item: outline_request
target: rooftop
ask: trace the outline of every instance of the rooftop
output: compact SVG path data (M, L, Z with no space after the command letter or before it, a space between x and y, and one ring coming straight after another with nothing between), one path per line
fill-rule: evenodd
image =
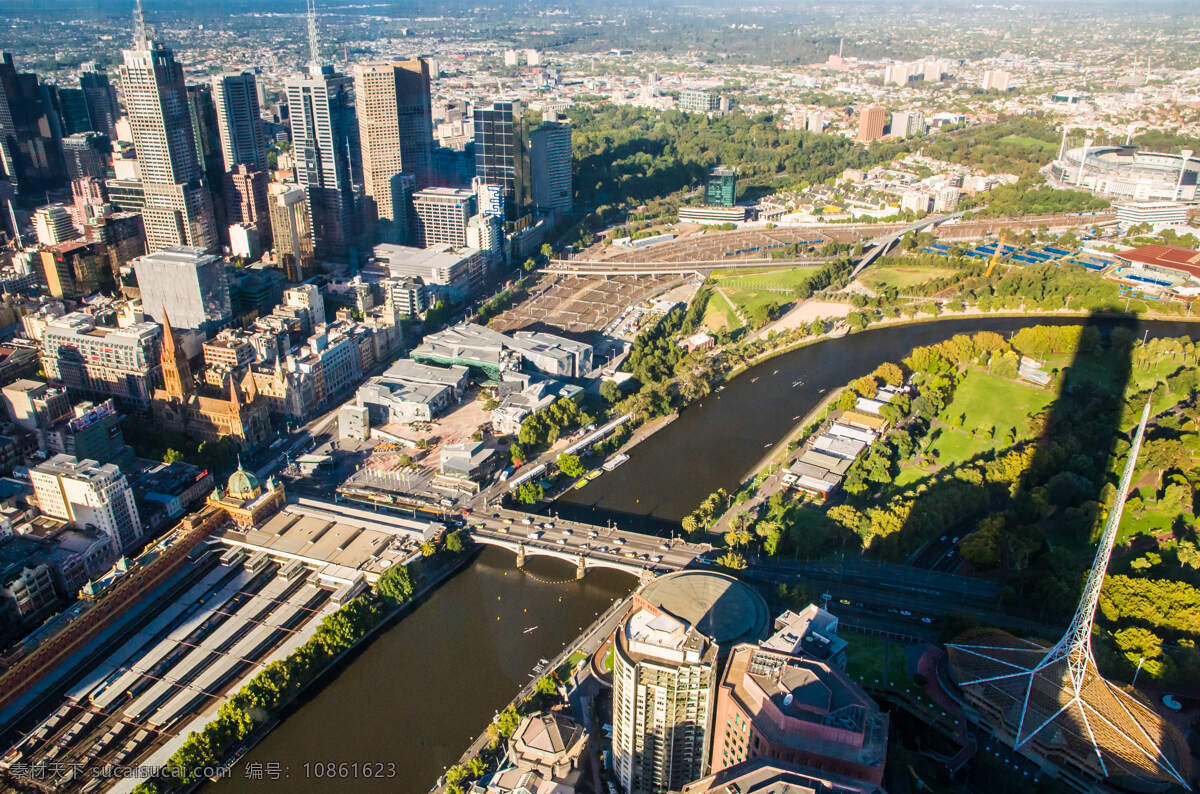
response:
M1118 253L1119 257L1130 262L1183 271L1194 278L1200 278L1200 251L1173 246L1163 245L1148 245Z
M665 575L651 582L636 597L651 606L662 610L693 627L719 644L724 645L747 641L756 641L763 636L770 621L766 602L754 589L732 577L715 572L686 570Z

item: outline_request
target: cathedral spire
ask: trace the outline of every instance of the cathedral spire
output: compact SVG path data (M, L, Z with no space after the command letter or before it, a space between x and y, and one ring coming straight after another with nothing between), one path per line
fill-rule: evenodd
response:
M183 398L190 393L192 377L186 354L182 347L177 342L167 314L164 309L163 318L163 333L160 358L164 388L169 397Z

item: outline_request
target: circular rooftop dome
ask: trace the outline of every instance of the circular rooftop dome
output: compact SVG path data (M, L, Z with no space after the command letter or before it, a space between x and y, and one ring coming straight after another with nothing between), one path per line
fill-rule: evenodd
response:
M651 582L640 593L641 598L697 628L702 633L710 637L725 650L732 644L757 641L765 634L769 621L768 608L762 596L752 588L728 575L707 571L685 570L663 576Z
M261 487L258 478L252 473L246 470L241 466L239 460L239 467L229 478L227 484L227 491L230 496L241 499L253 498L261 493Z

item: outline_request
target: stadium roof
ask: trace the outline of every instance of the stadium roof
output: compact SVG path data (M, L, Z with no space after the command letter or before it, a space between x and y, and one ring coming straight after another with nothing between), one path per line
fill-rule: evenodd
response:
M1180 271L1194 278L1200 278L1200 251L1173 246L1163 245L1148 245L1118 253L1118 257L1132 263L1136 263Z

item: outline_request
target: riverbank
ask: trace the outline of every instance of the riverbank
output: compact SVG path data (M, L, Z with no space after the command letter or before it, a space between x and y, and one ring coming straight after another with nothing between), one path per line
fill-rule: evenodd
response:
M420 584L408 600L392 609L354 643L331 659L305 686L295 692L283 703L274 719L264 724L240 744L234 756L224 762L228 773L232 775L234 769L249 752L262 742L278 727L340 674L380 633L393 627L420 605L449 578L470 564L478 553L477 549L456 554L442 553L436 566L422 567ZM194 730L199 731L208 721L201 719L189 725L155 754L143 763L148 766L164 766L170 757ZM184 791L201 790L210 781L202 780L179 790ZM260 671L255 668L230 691L235 692ZM119 792L132 790L135 780L131 780L127 786L120 785L112 790ZM282 659L273 655L264 664Z
M620 620L628 610L633 592L616 601L602 614L582 631L573 641L564 644L564 648L544 666L544 676L558 670L568 663L570 659L578 654L583 654L583 673L577 678L572 676L573 689L589 673L590 667L587 661L613 632ZM491 738L486 728L469 746L456 763L460 766L466 766L472 759L481 758L488 752ZM538 679L534 677L522 687L509 703L496 711L497 715L511 707L521 714L521 708L533 696ZM442 780L438 779L434 788L442 791ZM489 771L495 771L490 767L494 758L489 761ZM581 720L585 725L590 722ZM505 739L500 738L501 745Z

